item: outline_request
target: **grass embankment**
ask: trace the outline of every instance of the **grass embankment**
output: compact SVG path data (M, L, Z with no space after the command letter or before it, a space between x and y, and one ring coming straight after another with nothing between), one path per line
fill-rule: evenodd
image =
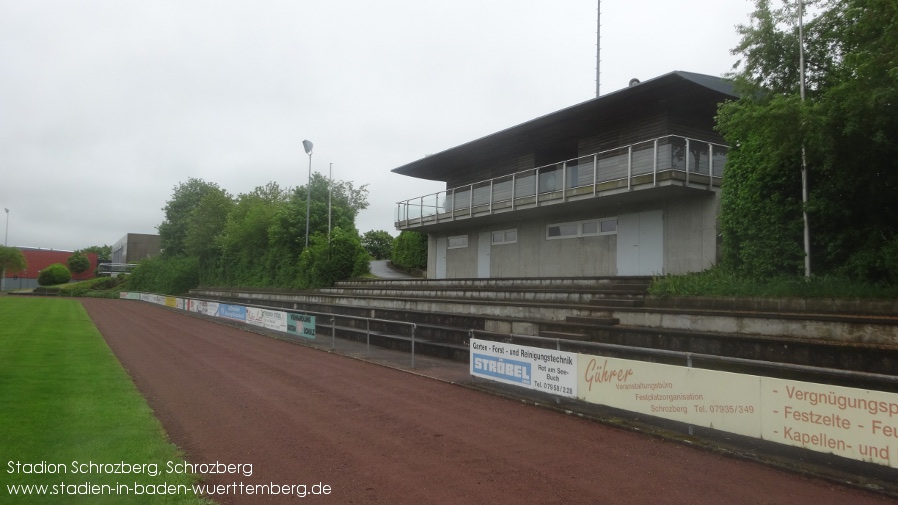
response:
M160 424L110 350L78 301L69 299L21 298L0 296L0 503L184 503L189 504L210 503L191 495L135 495L135 483L146 485L189 485L196 481L192 475L165 473L166 461L184 462L184 455L168 441ZM103 464L158 465L159 476L126 472L122 469L107 467L124 473L97 473L94 468L79 466L90 462ZM110 485L112 490L124 491L118 484L130 485L130 494L81 495L85 483L98 486ZM11 496L12 485L47 485L47 495ZM85 474L79 470L95 470Z
M46 288L38 288L34 291L39 293L43 290L46 294L55 295L81 297L118 298L120 291L126 290L127 276L120 276L118 277L99 277L80 282L64 284Z
M883 285L872 283L854 281L842 278L825 276L806 279L802 277L784 277L760 280L746 278L719 268L713 268L704 272L682 275L669 275L654 279L648 293L654 296L696 296L719 297L775 298L893 299L898 298L898 286Z

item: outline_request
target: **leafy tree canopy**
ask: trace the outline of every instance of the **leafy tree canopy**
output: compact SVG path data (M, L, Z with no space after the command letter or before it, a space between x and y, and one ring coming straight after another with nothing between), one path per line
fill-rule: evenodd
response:
M210 193L225 193L217 184L205 182L201 179L189 178L187 182L174 187L174 192L172 197L162 209L165 214L165 219L158 227L160 238L160 244L165 256L175 256L187 253L187 237L189 225L193 218L193 211L199 206L204 196Z
M104 245L102 246L92 246L82 249L81 252L85 253L96 253L98 257L98 260L111 260L112 253L111 252L112 247L108 245Z
M23 253L18 248L5 246L0 245L0 270L5 271L19 271L27 269L27 261Z
M76 251L67 259L66 263L69 269L72 273L79 274L87 271L90 267L90 261L83 251Z
M138 275L139 279L166 276L168 270L174 270L166 289L170 291L189 289L190 277L183 275L184 269L194 264L198 267L197 283L209 284L275 287L306 287L336 280L335 276L360 271L360 266L356 264L355 246L345 241L352 237L359 241L354 221L359 212L367 207L367 186L356 187L352 182L331 181L315 172L309 185L286 190L273 181L234 198L215 184L192 178L176 187L173 196L164 209L166 220L158 227L166 258L184 257L193 259L193 263L162 261L151 264L154 274ZM322 235L327 243L329 226L332 243L338 238L347 244L354 265L347 270L343 261L337 268L333 251L322 253L320 247L307 264L315 266L320 275L311 280L299 259L306 244L306 216L307 204L309 209L310 236Z
M806 101L799 98L800 76L798 17L794 1L775 5L769 0L756 0L750 23L738 28L742 41L732 52L740 58L731 75L742 92L742 99L720 106L718 127L731 147L721 197L721 227L724 264L749 275L764 276L799 273L804 260L801 214L806 209L810 220L812 269L817 274L833 274L878 282L898 282L898 219L898 199L894 198L898 185L898 124L898 4L892 0L821 0L804 2L814 15L805 14ZM802 150L808 167L809 199L805 208L801 198Z
M383 230L371 230L363 234L362 239L362 245L372 257L379 260L390 259L392 252L393 236L388 232Z

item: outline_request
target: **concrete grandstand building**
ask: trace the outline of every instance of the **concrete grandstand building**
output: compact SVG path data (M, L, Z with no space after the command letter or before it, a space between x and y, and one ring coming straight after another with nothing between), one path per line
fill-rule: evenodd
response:
M728 148L714 128L717 105L736 97L729 81L715 77L678 71L631 86L395 168L394 173L445 182L447 190L398 202L394 224L399 229L428 233L429 241L427 274L429 278L581 277L675 274L704 270L717 262L719 195Z
M158 234L150 234L128 233L114 244L111 249L111 260L113 264L123 264L136 263L143 259L149 258L157 255L161 253L160 238Z

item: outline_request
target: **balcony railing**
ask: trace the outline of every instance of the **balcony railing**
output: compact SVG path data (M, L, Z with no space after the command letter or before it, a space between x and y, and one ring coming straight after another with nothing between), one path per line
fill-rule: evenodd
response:
M543 166L398 202L395 217L397 228L429 224L496 212L563 202L568 200L593 197L646 187L656 187L666 180L678 180L688 185L705 185L709 187L720 184L727 155L727 146L678 136L666 136Z

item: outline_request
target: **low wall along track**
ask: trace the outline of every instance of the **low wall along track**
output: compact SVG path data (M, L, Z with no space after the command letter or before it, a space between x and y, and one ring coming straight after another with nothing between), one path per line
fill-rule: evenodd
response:
M220 503L335 503L434 504L477 503L640 504L644 503L737 504L780 503L851 504L894 503L887 497L804 477L542 409L425 377L427 367L413 374L274 339L146 303L121 300L84 299L84 306L111 348L159 418L174 443L183 448L192 463L252 464L253 474L207 474L205 482L225 485L229 493L211 497ZM241 494L241 484L295 484L329 491L300 498L295 495L260 496Z

